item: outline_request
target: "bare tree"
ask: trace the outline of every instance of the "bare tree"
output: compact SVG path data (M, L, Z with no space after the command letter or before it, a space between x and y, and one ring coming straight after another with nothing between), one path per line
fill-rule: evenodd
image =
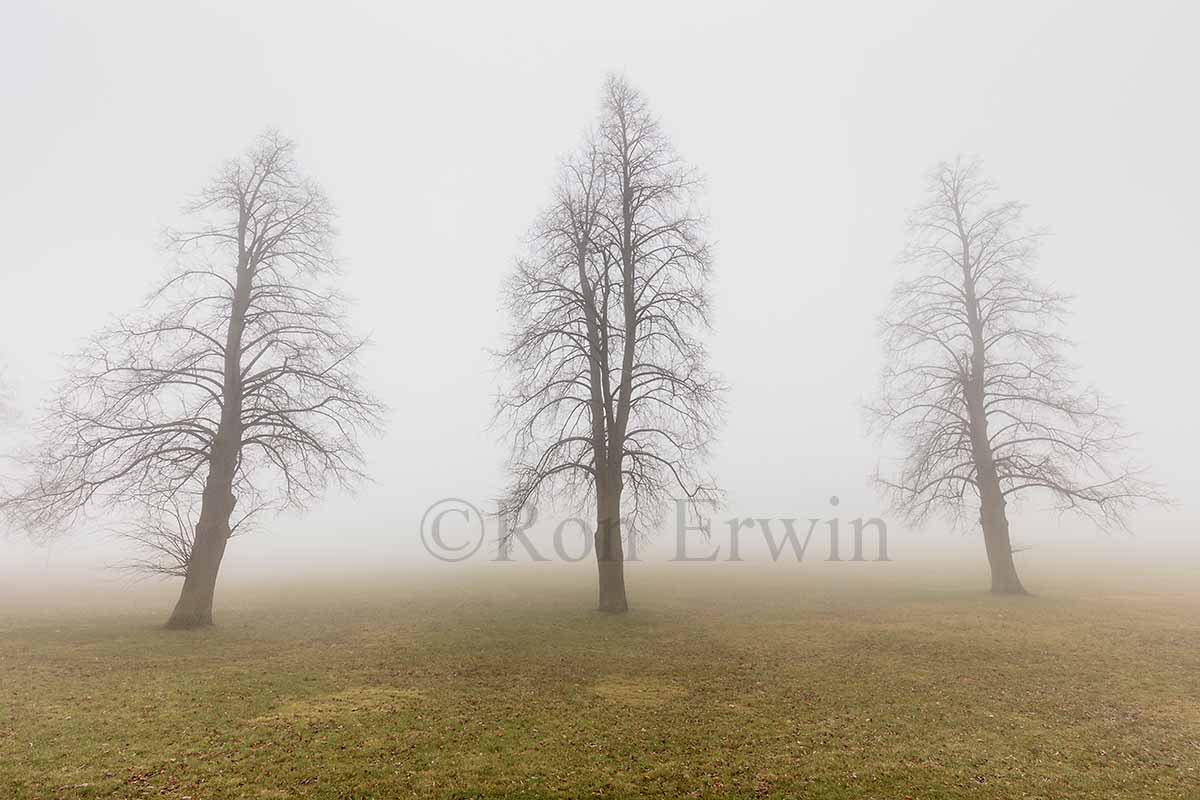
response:
M553 203L534 227L528 258L520 262L504 291L513 326L507 346L498 354L511 380L499 398L498 417L508 423L513 443L512 484L501 505L501 513L514 517L543 497L563 497L596 510L595 550L599 574L599 610L622 614L628 607L624 582L623 514L631 536L658 521L669 493L679 492L695 503L716 499L716 488L698 473L719 415L721 385L710 372L701 335L709 326L706 285L710 272L709 248L703 238L704 220L692 209L699 179L679 160L641 96L622 79L612 77L605 87L602 120L580 153L566 163Z
M1036 492L1049 496L1061 511L1079 512L1105 525L1123 525L1128 511L1141 500L1160 500L1155 488L1141 479L1138 470L1121 459L1128 439L1100 394L1079 386L1064 355L1069 343L1061 331L1068 297L1041 287L1032 274L1042 233L1025 227L1020 203L991 201L993 187L981 178L978 163L961 161L938 166L930 179L928 202L911 214L909 245L901 260L917 274L897 284L884 324L886 359L881 399L871 412L879 431L897 434L907 455L898 476L880 478L899 510L918 523L939 510L961 516L966 509L978 507L995 593L1025 593L1013 563L1007 506L1016 496Z
M337 265L331 254L333 214L321 189L298 171L290 141L268 132L245 157L228 164L188 207L196 227L168 236L180 265L136 313L98 334L73 360L70 373L39 427L44 442L32 455L32 479L4 505L26 529L49 534L75 522L95 505L115 513L141 512L126 533L150 546L149 567L184 576L182 592L167 627L188 628L211 624L215 585L228 538L248 513L270 506L302 505L332 482L351 484L362 475L357 432L377 426L381 407L359 386L354 362L365 341L347 331L344 304L336 289Z

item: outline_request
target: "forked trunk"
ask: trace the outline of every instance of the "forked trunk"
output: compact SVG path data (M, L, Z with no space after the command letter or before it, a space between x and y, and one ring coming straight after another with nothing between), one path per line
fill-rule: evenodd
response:
M624 580L623 565L624 560L620 516L620 494L611 490L601 491L597 508L597 528L594 541L599 573L599 611L607 613L626 613L628 609Z

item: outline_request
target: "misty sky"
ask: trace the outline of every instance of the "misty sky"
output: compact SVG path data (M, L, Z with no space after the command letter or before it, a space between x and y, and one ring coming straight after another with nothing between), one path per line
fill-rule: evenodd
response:
M714 365L731 386L728 418L711 466L729 493L730 515L827 514L829 495L840 495L844 517L884 510L867 477L887 452L865 434L861 405L876 391L880 355L875 322L895 278L906 210L920 201L925 174L941 159L978 154L1002 196L1029 203L1028 220L1055 232L1042 250L1042 280L1076 295L1071 332L1083 375L1119 404L1144 461L1180 506L1133 517L1139 541L1188 536L1200 523L1195 316L1200 287L1200 58L1195 47L1200 5L1184 2L927 2L898 3L455 4L139 3L9 3L0 14L0 188L4 246L0 267L0 364L27 422L78 339L136 304L168 265L155 243L188 196L270 125L297 141L301 165L324 185L340 215L340 246L356 326L376 343L362 365L369 385L391 408L389 434L368 444L368 467L376 479L355 498L333 495L303 518L283 517L231 549L230 566L268 557L290 538L297 558L423 557L414 533L424 507L447 495L485 503L503 489L505 447L488 428L497 377L487 351L504 328L497 293L537 212L548 200L558 161L596 116L605 73L619 71L644 92L682 154L705 173L716 253ZM1026 512L1013 527L1017 543L1092 533L1088 527ZM48 565L77 553L102 562L107 554L87 538L56 546ZM0 540L9 564L48 559ZM910 533L895 525L894 548Z

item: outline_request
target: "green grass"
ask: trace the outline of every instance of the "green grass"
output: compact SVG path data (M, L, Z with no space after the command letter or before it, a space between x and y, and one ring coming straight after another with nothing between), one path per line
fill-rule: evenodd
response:
M145 590L144 610L0 611L0 798L322 798L471 797L1196 798L1200 790L1200 605L1192 598L1144 592L1111 597L1073 584L1035 598L996 599L978 591L979 576L918 575L882 564L863 568L631 568L629 579L633 613L621 619L593 613L592 572L565 568L440 571L441 580L320 580L256 589L227 587L220 597L217 628L192 634L158 631L170 603L163 591Z

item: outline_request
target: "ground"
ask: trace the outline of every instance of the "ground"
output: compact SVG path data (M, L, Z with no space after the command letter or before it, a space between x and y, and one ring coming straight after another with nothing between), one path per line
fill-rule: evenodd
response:
M318 579L222 589L215 629L183 633L158 630L170 606L166 590L144 590L146 602L117 612L86 603L59 610L0 609L0 798L354 798L431 797L1082 798L1200 798L1200 600L1157 587L1118 594L1070 582L1029 598L994 598L980 590L980 575L921 574L884 564L808 569L639 566L628 571L633 613L619 618L592 612L592 572L563 567L441 571L432 578Z

